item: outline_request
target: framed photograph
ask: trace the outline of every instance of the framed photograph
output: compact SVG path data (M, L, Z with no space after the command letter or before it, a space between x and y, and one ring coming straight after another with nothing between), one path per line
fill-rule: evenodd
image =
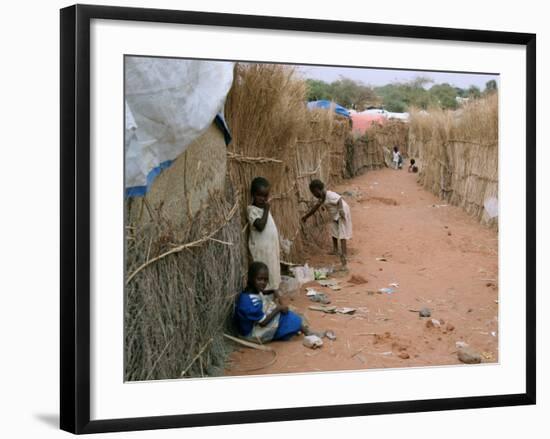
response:
M535 404L535 136L535 34L181 11L76 5L61 10L61 428L73 434Z

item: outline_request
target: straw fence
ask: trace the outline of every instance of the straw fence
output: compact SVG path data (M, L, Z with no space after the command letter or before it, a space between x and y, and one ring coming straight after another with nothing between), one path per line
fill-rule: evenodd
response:
M258 176L266 177L271 185L271 211L278 228L282 243L282 256L286 261L301 262L306 245L322 245L326 241L325 220L320 216L311 219L307 228L302 228L300 219L314 200L308 188L311 179L320 179L329 186L345 177L345 138L350 129L347 121L340 120L330 111L320 109L309 111L305 104L305 83L297 78L293 69L287 66L266 64L237 64L235 68L234 83L227 100L225 111L227 121L234 139L228 147L229 173L232 183L244 195L240 207L243 230L243 254L246 254L247 231L246 207L251 201L249 190L251 181Z
M492 198L498 199L498 96L494 94L486 98L475 100L456 112L435 110L428 114L416 111L411 114L409 141L410 156L417 158L420 169L419 182L427 189L454 205L460 206L482 223L497 226L497 218L491 218L485 207L486 201Z

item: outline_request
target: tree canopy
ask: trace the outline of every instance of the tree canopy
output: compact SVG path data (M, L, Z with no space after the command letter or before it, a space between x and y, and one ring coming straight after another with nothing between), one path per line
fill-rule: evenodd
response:
M428 85L434 82L431 78L419 76L407 82L395 82L381 86L373 87L351 79L343 77L330 83L321 80L311 79L306 80L308 101L321 100L331 100L347 108L362 111L370 107L382 107L391 112L405 112L414 107L424 109L432 107L439 107L445 109L455 109L460 105L459 99L475 99L497 90L497 82L493 80L487 81L483 94L479 87L473 85L464 89L447 83Z

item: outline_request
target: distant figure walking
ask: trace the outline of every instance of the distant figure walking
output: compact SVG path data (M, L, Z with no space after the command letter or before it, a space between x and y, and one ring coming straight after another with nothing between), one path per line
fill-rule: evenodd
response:
M398 146L394 146L393 151L393 160L392 160L395 167L395 169L402 169L403 159L399 150Z
M417 173L418 171L418 167L414 164L416 163L414 158L412 159L410 159L410 164L408 169L408 173L409 172Z

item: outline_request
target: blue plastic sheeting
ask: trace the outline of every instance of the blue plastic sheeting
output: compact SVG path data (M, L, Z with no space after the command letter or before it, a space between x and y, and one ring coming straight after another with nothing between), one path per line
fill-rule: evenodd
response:
M154 181L163 170L171 166L174 160L168 160L163 162L158 166L154 168L148 173L147 178L147 184L143 186L137 186L131 187L126 189L125 196L126 198L130 197L143 196L148 192L151 186Z
M316 101L312 101L307 104L308 108L311 109L317 108L330 109L332 108L336 114L349 118L351 117L349 111L345 108L340 105L330 101L326 100L320 100Z
M135 186L127 188L125 192L125 197L140 197L146 195L154 181L163 170L171 166L174 160L168 160L163 162L158 166L154 168L148 173L146 185L140 186ZM229 145L232 139L231 134L222 113L218 113L213 121L223 134L226 145Z

